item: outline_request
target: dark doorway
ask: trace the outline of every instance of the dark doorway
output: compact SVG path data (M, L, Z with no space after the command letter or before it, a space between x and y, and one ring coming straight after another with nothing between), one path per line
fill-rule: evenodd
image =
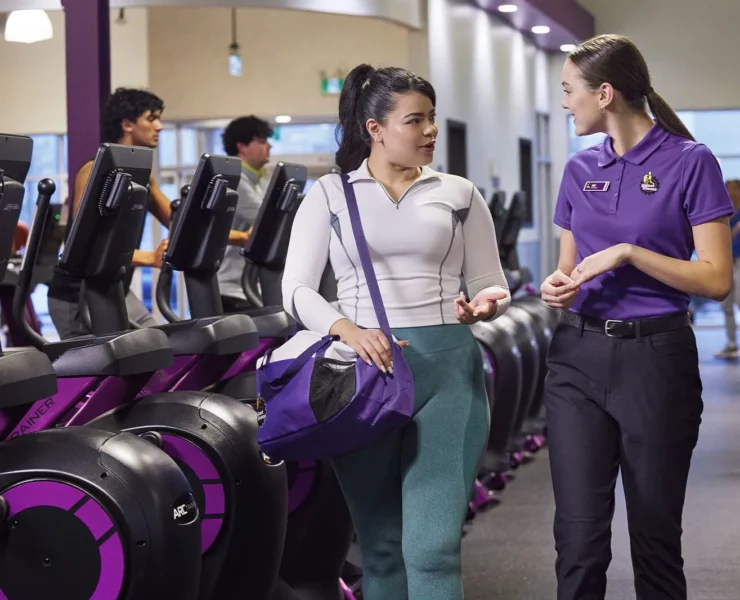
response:
M451 120L447 120L447 172L456 175L467 178L467 152L466 129L466 124L462 122Z
M522 224L525 226L533 226L533 158L532 141L527 139L519 138L519 145L520 184L520 190L526 193L526 198L523 210L523 220Z

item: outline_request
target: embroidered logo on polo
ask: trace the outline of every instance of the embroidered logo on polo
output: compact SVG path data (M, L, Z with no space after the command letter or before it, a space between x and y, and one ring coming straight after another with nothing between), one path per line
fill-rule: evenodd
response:
M645 194L652 194L656 193L659 189L659 180L651 173L653 172L648 172L643 178L640 187L641 191Z
M583 190L585 192L606 192L610 185L610 181L589 181L585 183Z

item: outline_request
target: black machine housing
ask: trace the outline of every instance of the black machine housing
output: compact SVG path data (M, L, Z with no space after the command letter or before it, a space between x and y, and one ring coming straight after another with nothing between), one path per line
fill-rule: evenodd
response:
M144 435L168 451L162 437L174 436L194 445L206 456L218 473L218 481L202 481L180 457L174 456L191 483L202 512L210 508L204 504L208 487L220 484L223 488L223 522L217 538L202 556L200 599L241 600L245 593L257 600L269 600L276 580L285 533L287 482L283 463L273 464L259 450L257 443L257 415L252 408L224 395L201 391L181 391L151 395L96 418L90 425L110 431L128 431ZM166 334L175 355L204 355L223 365L234 361L241 353L256 347L260 339L252 320L246 315L210 317L221 313L221 307L216 276L227 244L238 196L235 191L239 181L241 166L239 159L205 154L201 159L193 180L173 219L172 233L165 257L167 267L185 270L187 289L193 300L190 305L193 319L163 325L155 329ZM95 309L91 304L91 319Z
M195 599L200 573L200 532L197 509L189 482L172 459L152 445L130 434L113 434L87 427L71 427L18 436L0 445L0 590L14 600L23 600L57 596L61 592L71 600L91 598L102 570L98 551L116 535L120 540L120 558L123 570L103 582L121 588L117 597L123 600L157 599L167 597ZM133 365L120 364L120 354L130 354L135 342L99 345L104 354L89 362L96 340L86 340L65 346L71 354L58 347L47 354L34 349L21 349L0 358L0 383L14 378L16 386L15 404L34 401L46 399L45 406L56 402L56 376L49 354L60 357L54 365L66 363L76 377L96 377L96 367L126 373ZM48 207L55 188L53 181L43 180L39 185L39 201L14 300L14 313L22 313ZM75 490L81 499L68 509L40 504L39 494L25 493L26 503L17 504L24 491L41 483ZM171 351L161 347L165 335L148 336L149 365L167 366L172 360ZM93 530L82 523L81 511L93 511L110 516L111 528L96 539ZM33 340L46 351L54 347L34 332ZM6 218L17 219L10 211L0 211L0 229L4 230ZM22 373L36 367L37 385ZM74 361L75 348L84 349L84 356ZM7 386L0 391L4 399Z
M9 494L13 487L37 481L57 482L70 485L84 492L78 511L97 501L115 526L96 541L73 512L46 506L31 508L0 524L0 588L11 600L33 600L61 595L68 600L89 600L100 575L101 566L96 551L104 536L119 535L123 546L124 574L120 600L160 600L164 598L196 599L200 573L200 538L199 517L191 486L174 461L151 444L130 433L112 433L89 427L53 429L19 437L0 446L0 494ZM182 506L180 518L174 518L174 510Z
M33 146L32 138L25 136L0 135L0 210L3 214L0 220L0 281L4 280L22 205L25 191L24 184L30 165Z
M25 193L24 184L32 158L33 140L26 136L0 135L0 282L5 277L16 228L18 223ZM0 410L28 403L53 395L57 390L56 375L49 359L41 353L32 349L23 348L4 352L0 349Z
M248 260L257 265L279 271L283 269L292 226L307 179L307 169L301 165L279 162L276 166L265 196L268 200L262 203L251 236L243 250L243 254ZM268 201L274 198L278 201Z

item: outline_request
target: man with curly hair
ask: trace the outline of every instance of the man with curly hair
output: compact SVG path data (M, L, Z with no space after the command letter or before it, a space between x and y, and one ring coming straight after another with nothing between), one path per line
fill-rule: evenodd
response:
M165 103L158 96L146 90L118 88L109 98L102 112L101 127L103 142L152 148L157 148L162 127L161 118ZM90 333L84 325L80 313L81 280L57 267L49 285L48 298L49 313L61 339L68 339ZM143 327L157 326L156 321L138 297L129 289L133 272L131 268L124 282L128 317ZM164 226L169 228L171 217L170 200L165 196L152 176L150 180L150 193L146 209ZM75 177L73 189L73 206L67 229L68 233L92 170L93 162L92 158L80 168ZM135 250L132 261L132 267L142 266L160 268L167 243L166 239L153 251ZM229 238L229 244L242 245L248 240L248 233L241 231L232 231Z

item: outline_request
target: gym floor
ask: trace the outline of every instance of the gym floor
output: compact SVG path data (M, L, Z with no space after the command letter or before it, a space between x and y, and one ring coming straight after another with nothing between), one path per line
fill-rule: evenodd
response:
M701 328L696 329L699 347L705 407L700 438L693 460L684 516L684 554L690 599L695 600L725 600L738 597L740 586L740 509L738 503L740 496L740 364L715 360L712 355L725 345L722 327ZM554 508L547 455L545 450L537 454L534 462L519 469L515 479L502 495L501 505L476 518L463 542L466 600L547 600L556 598L554 571L555 555L551 533ZM613 527L613 559L608 575L607 600L634 600L634 594L624 502L620 485L617 489L617 507Z

